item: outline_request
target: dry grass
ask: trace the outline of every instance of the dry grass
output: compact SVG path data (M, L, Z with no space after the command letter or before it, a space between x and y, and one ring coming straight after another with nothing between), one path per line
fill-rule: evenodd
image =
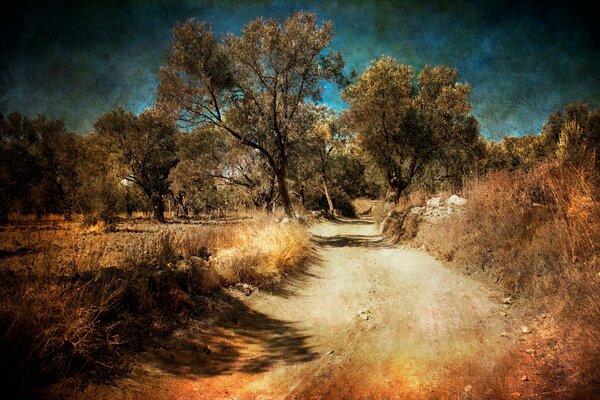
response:
M305 228L295 223L281 224L275 224L264 222L253 226L249 226L236 230L231 236L229 242L218 251L211 260L216 271L228 285L241 282L263 284L275 280L296 266L306 261L311 252L312 244L310 238L306 233Z
M175 313L194 308L194 296L202 296L220 287L239 283L268 284L304 262L311 254L312 245L307 230L295 223L281 224L271 217L262 216L250 219L235 219L233 223L220 222L211 226L208 222L158 225L146 220L122 221L113 232L105 232L102 226L82 227L80 223L55 220L14 222L0 231L0 352L0 375L5 391L12 395L40 387L83 371L94 371L94 378L109 378L126 364L123 358L127 351L136 349L141 333L150 329L156 319L167 319Z
M552 161L538 166L529 171L495 172L484 177L472 180L461 194L469 200L464 213L458 213L442 223L422 225L412 244L419 246L424 245L429 251L464 271L490 277L502 286L508 294L526 299L534 310L547 311L559 316L559 321L565 329L562 334L572 350L567 356L576 367L580 385L594 383L599 386L598 361L600 357L600 344L597 339L600 334L600 257L600 190L593 170Z

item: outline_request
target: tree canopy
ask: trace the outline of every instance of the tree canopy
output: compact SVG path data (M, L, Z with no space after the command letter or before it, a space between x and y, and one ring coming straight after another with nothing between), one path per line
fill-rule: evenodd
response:
M386 174L390 189L396 201L410 185L414 177L433 161L448 164L462 153L473 152L479 137L478 126L474 117L470 115L471 107L469 101L470 89L468 84L458 83L458 72L454 69L443 66L431 67L427 66L420 72L416 81L413 68L399 63L391 57L384 56L374 62L343 92L342 97L350 105L344 116L348 129L356 133L361 147L375 164Z
M240 142L261 152L276 177L281 198L286 213L291 216L292 206L286 181L288 166L288 146L294 135L301 135L309 131L302 106L307 102L319 100L323 89L322 82L326 80L342 83L343 60L340 54L327 50L333 35L333 24L327 21L319 25L315 14L301 12L292 15L283 23L274 19L255 19L244 28L240 36L229 34L218 41L208 25L191 20L174 28L171 49L165 66L161 68L157 100L159 107L176 115L182 123L197 126L208 124L227 132Z

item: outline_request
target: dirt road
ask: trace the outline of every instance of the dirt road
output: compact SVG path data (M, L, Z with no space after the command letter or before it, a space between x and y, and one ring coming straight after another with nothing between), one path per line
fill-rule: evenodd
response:
M223 313L225 319L210 321L180 334L179 357L147 366L145 383L132 391L128 388L126 398L240 399L439 398L479 398L493 396L493 384L481 380L492 374L495 363L518 337L502 337L500 332L514 330L514 321L503 314L499 304L500 296L479 283L449 270L424 252L389 246L378 236L375 226L367 220L317 224L312 229L318 248L316 261L275 293L239 294L233 309ZM198 343L208 343L208 350L198 356Z

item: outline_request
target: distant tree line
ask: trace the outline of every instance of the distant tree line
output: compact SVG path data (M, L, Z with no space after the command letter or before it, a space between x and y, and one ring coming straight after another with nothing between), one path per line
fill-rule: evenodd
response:
M526 168L551 156L576 164L591 160L597 169L600 140L600 109L592 110L585 104L572 104L549 117L540 134L505 138L498 142L486 141L480 134L477 120L471 115L470 84L460 82L458 70L444 66L427 66L418 72L388 56L373 61L361 74L345 77L343 56L329 48L333 33L332 22L319 23L315 14L296 12L285 21L258 19L250 22L239 35L230 34L218 39L207 24L191 20L175 26L170 50L160 73L155 106L137 115L118 108L99 117L91 134L79 135L68 131L63 122L42 117L28 118L16 113L0 117L0 222L6 223L10 213L83 215L88 223L102 220L111 224L119 213L150 212L158 222L164 222L167 202L178 217L248 207L272 211L277 204L291 217L295 207L353 214L351 200L358 197L385 198L396 202L408 191L418 186L433 190L459 187L466 176L496 169ZM339 85L348 109L338 113L320 103L325 81Z

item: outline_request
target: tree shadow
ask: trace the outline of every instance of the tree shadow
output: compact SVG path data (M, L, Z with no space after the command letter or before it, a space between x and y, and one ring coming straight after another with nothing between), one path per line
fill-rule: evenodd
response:
M206 377L231 374L237 372L256 374L266 371L280 363L291 364L304 363L316 359L319 355L308 343L310 336L291 322L276 319L251 308L241 300L223 292L218 294L217 307L221 310L212 317L210 322L198 321L186 329L185 333L173 335L164 345L169 350L155 355L153 364L162 371L182 377Z
M371 248L373 249L389 247L389 242L382 237L367 235L347 235L327 236L313 235L313 239L316 244L325 248L358 247Z
M370 225L374 223L374 222L373 218L369 217L348 218L344 217L338 217L340 216L333 218L328 220L328 222L335 224L352 225Z
M280 280L262 288L261 290L278 297L287 298L291 297L297 294L300 289L304 288L312 281L316 279L321 279L322 277L319 273L319 267L322 262L322 260L313 248L310 255L298 266L291 271L286 273Z

